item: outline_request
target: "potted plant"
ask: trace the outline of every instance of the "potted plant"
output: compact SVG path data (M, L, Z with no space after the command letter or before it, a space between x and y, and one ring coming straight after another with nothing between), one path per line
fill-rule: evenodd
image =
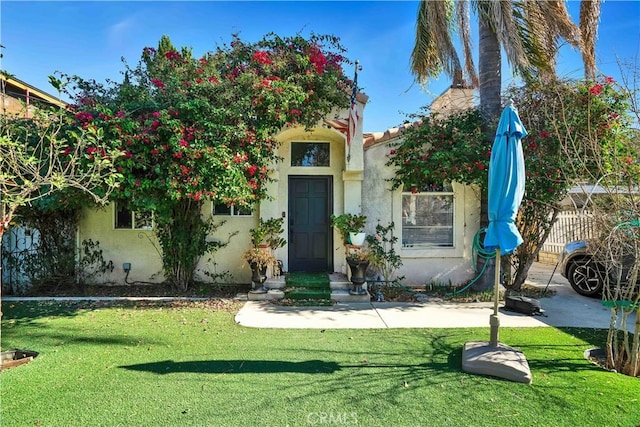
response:
M284 221L284 218L272 218L264 220L260 217L258 226L250 230L252 245L255 247L267 247L273 250L277 249L286 245L286 240L280 236L284 231L283 225Z
M347 213L345 214L331 216L332 224L340 233L343 239L344 244L352 244L360 247L364 242L366 235L364 229L367 217L363 215L359 215Z
M252 272L252 280L254 288L251 292L265 292L263 285L266 280L268 267L271 267L274 275L280 274L277 260L272 250L285 246L287 241L280 236L284 231L283 224L284 218L272 218L264 220L260 217L258 226L250 230L252 247L244 252L242 256L250 265Z
M251 292L266 292L263 285L267 278L267 269L270 265L274 272L274 274L278 272L278 265L276 257L269 248L252 247L244 252L242 256L249 264L252 271L252 275L251 279L253 284L253 288Z
M367 293L362 287L366 280L365 275L367 269L370 263L370 252L368 248L357 247L349 250L346 257L347 264L349 265L351 272L351 281L354 286L350 293L354 295L362 295Z

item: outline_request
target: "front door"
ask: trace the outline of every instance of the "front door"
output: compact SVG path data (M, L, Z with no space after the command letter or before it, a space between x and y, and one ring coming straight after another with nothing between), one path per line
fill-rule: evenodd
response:
M309 272L332 271L332 259L331 255L332 239L330 220L330 202L332 198L332 176L289 176L289 243L288 247L289 253L289 271L295 272L300 271Z

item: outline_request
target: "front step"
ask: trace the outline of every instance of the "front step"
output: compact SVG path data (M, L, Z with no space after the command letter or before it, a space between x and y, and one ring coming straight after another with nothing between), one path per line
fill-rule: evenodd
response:
M353 295L348 292L352 287L352 283L348 280L346 275L341 273L330 273L329 276L330 283L329 284L331 290L330 299L340 303L361 303L370 301L370 296L368 292L363 295ZM265 293L253 293L249 292L247 299L251 301L278 300L284 298L284 292L282 291L286 286L284 275L267 279L264 284L265 289L269 291ZM367 284L362 286L367 291ZM311 297L315 299L317 297Z

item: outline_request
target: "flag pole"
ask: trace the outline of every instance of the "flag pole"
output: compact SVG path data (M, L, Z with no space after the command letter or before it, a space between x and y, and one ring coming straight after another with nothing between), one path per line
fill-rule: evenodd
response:
M348 147L347 158L347 163L349 163L351 158L351 139L355 134L357 130L357 108L356 102L357 90L357 75L360 67L357 59L355 63L353 86L351 97L349 119L347 133L347 143ZM352 121L356 121L356 124L353 129L353 132L351 132L352 125Z

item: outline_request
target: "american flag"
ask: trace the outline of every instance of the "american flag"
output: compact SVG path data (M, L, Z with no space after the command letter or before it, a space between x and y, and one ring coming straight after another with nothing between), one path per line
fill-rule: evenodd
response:
M357 110L356 100L357 90L357 81L358 63L356 62L352 93L350 103L349 115L347 120L348 124L346 139L347 146L350 146L351 141L355 136L359 120L359 116Z

